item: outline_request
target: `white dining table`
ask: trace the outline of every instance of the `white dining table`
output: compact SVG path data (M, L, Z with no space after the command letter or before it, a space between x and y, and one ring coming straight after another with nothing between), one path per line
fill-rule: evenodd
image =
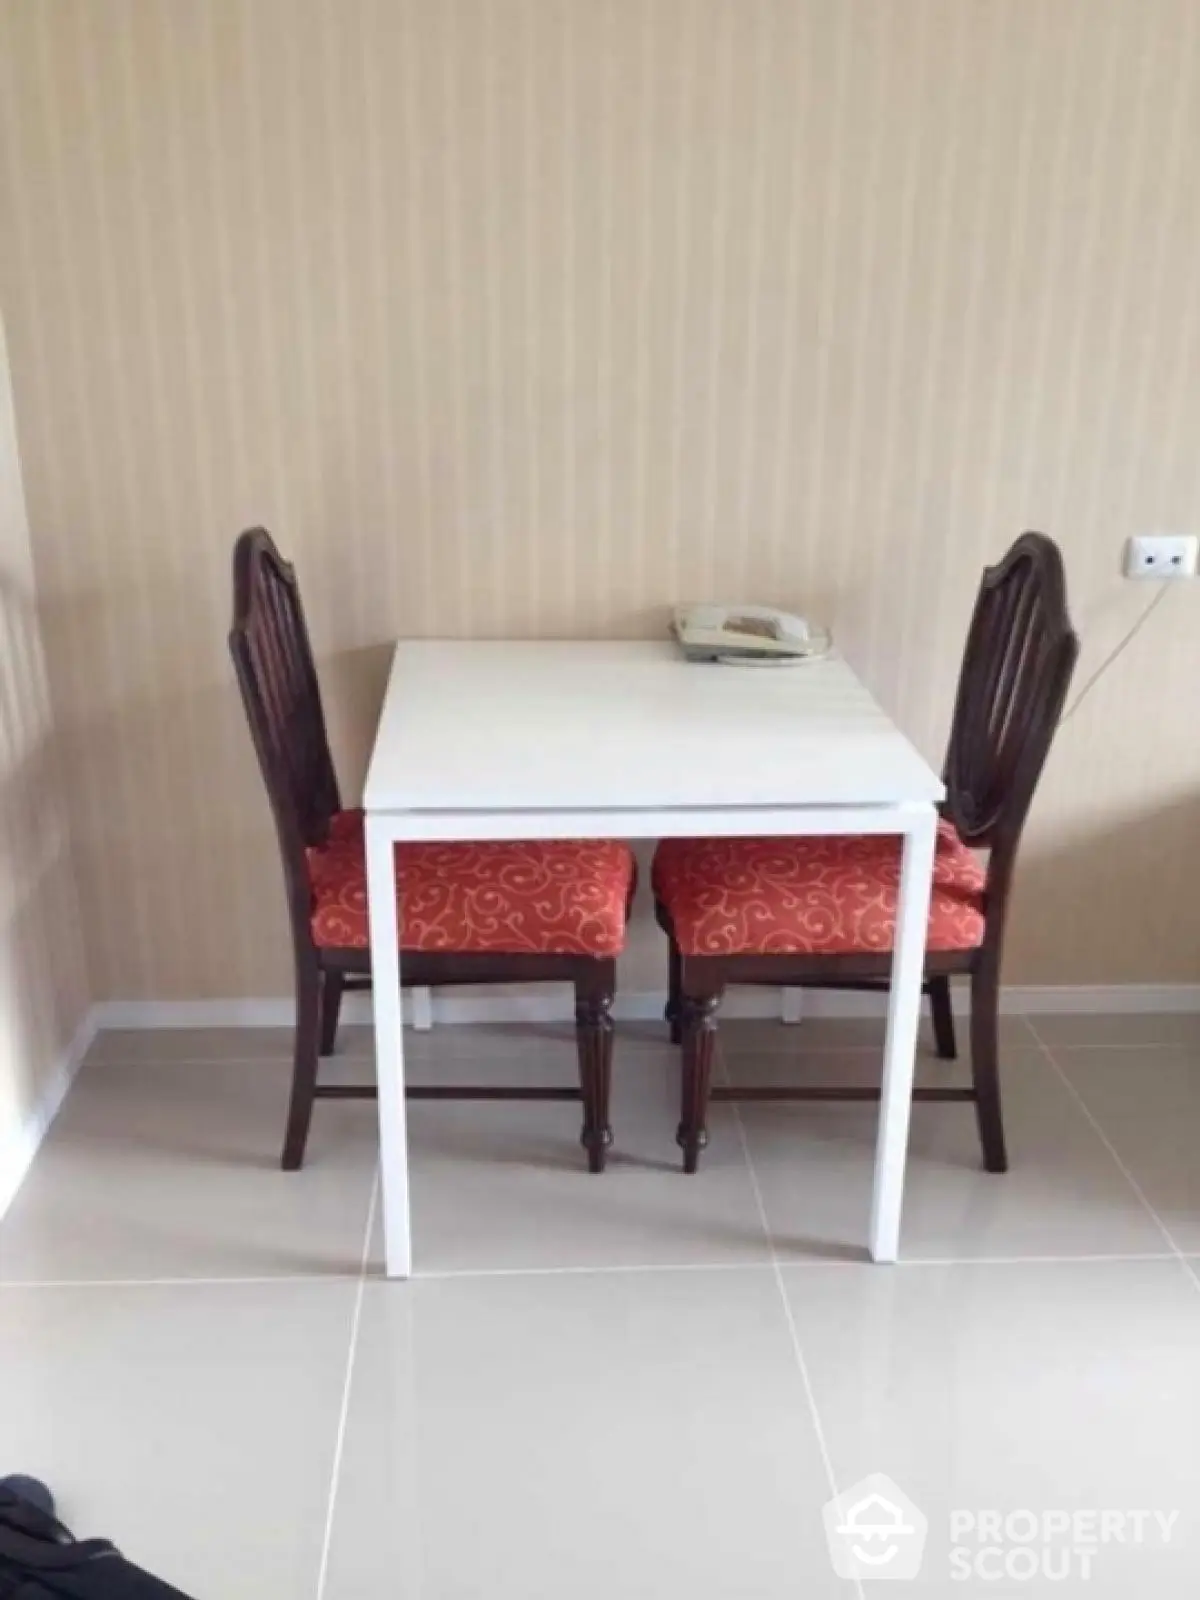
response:
M943 783L838 655L774 668L686 663L671 642L402 641L396 647L364 791L386 1270L393 1279L411 1276L412 1258L395 845L401 841L583 838L657 839L670 836L891 834L904 841L867 1245L874 1261L896 1260L937 817Z

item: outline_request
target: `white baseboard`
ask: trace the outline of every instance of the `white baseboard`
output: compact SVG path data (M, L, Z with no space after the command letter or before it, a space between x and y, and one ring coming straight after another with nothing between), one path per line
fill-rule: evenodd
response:
M16 1195L48 1130L61 1106L100 1025L97 1008L93 1007L84 1016L73 1037L43 1088L35 1108L22 1125L0 1148L0 1220L4 1216Z
M291 1027L295 1009L291 997L271 998L162 1001L106 1001L94 1006L89 1021L93 1032L103 1029L160 1029L226 1027ZM1001 1010L1008 1014L1200 1013L1200 984L1137 984L1133 985L1012 986L1002 990ZM490 1023L551 1023L571 1020L573 1012L569 990L541 986L526 993L433 995L432 1022L445 1025L476 1025ZM803 993L802 1016L844 1018L882 1015L884 1008L883 994L811 989ZM794 1019L792 992L772 989L732 989L722 1008L722 1017ZM661 1018L665 999L663 992L619 991L613 1012L617 1020L641 1021ZM343 1015L347 1022L367 1023L372 1019L369 995L351 995L346 998ZM955 1007L961 1012L967 1009L967 985L954 985ZM406 1011L412 1016L410 997L406 994ZM424 1020L418 1008L417 1025Z
M175 1029L229 1027L291 1027L295 1017L294 1002L290 996L258 999L159 1001L104 1001L92 1008L97 1030ZM573 1000L568 987L542 985L525 993L432 995L431 1022L444 1025L475 1025L493 1023L555 1023L573 1019ZM779 991L747 989L730 993L721 1015L736 1018L771 1018L780 1016ZM628 991L618 994L613 1012L617 1020L649 1020L662 1017L666 993ZM341 1016L344 1022L363 1024L373 1020L369 994L346 995ZM405 1021L417 1027L428 1026L423 1006L405 991Z

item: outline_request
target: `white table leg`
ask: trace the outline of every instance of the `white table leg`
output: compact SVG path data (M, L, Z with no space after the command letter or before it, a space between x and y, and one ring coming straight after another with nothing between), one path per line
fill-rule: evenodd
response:
M893 966L891 980L869 1238L869 1251L875 1261L892 1262L897 1259L907 1144L912 1095L936 829L936 814L932 806L912 816L904 839Z
M366 825L367 864L380 1139L381 1190L387 1277L405 1278L411 1275L411 1249L398 924L398 912L394 858L395 843L388 819L368 815Z

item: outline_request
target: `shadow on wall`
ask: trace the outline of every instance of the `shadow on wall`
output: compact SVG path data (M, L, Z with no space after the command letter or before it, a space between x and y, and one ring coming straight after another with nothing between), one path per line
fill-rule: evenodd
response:
M1036 809L1021 850L1007 945L1020 956L1006 964L1005 982L1048 984L1200 983L1200 794L1186 794L1156 808L1107 815L1093 823L1057 829L1053 844L1038 842ZM1198 877L1196 894L1156 895L1152 886L1176 883L1181 875ZM1164 918L1164 903L1169 905L1173 921Z
M394 642L389 642L338 651L319 660L318 665L331 745L344 803L354 805L360 803L372 746L386 688Z
M86 989L69 833L37 613L30 592L6 571L0 574L0 1047L9 1070L0 1074L0 1129L21 1127L37 1104L42 1085L62 1057L73 1028L85 1009Z
M224 618L214 633L208 673L185 682L165 663L159 675L143 675L114 695L108 685L88 697L72 695L73 720L62 730L74 787L72 805L90 966L98 999L197 999L286 994L291 990L291 946L277 844L269 807L224 639ZM390 643L343 651L317 661L345 805L359 804L391 653ZM51 611L51 638L60 638L65 627L85 626L86 601L78 592Z

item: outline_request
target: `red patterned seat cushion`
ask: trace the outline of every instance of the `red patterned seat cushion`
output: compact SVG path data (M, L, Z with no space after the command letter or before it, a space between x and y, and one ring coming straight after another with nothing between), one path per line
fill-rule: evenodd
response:
M666 908L681 950L687 955L766 954L845 954L889 951L893 946L900 865L900 840L894 836L674 839L659 844L652 869L655 898ZM927 948L936 951L973 949L982 942L985 923L983 909L984 869L948 821L941 821L938 830Z
M616 955L624 944L627 902L634 883L635 863L629 846L612 840L403 844L395 849L401 914L400 944L403 950L430 952ZM313 905L311 925L314 942L322 948L369 948L369 931L363 820L360 811L335 815L327 844L307 851Z

